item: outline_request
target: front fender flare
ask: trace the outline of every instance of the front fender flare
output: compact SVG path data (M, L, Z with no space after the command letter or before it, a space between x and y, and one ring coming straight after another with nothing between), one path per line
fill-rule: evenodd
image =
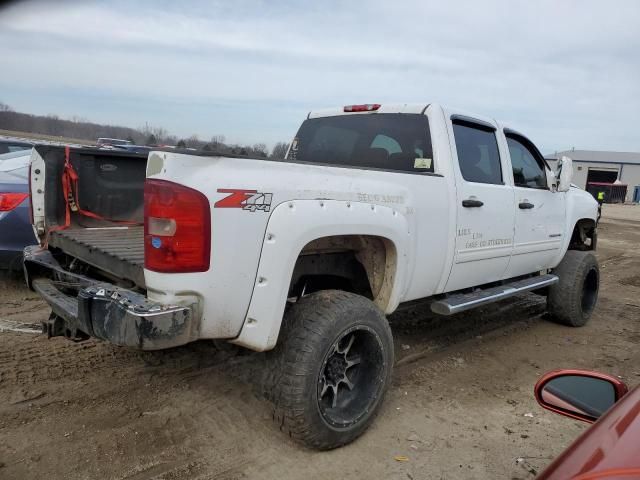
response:
M267 226L251 300L239 336L231 342L254 350L261 351L272 349L276 344L279 333L291 279L297 258L305 245L314 240L325 237L339 235L369 235L383 237L394 244L397 260L393 286L384 313L389 313L396 309L406 285L408 266L408 254L410 230L407 218L394 208L366 203L330 200L295 200L285 202L277 206L272 213Z
M597 225L598 203L590 194L578 188L572 187L569 192L565 192L566 198L565 229L564 240L561 248L554 259L553 264L554 267L560 263L568 250L574 228L580 220L590 219Z

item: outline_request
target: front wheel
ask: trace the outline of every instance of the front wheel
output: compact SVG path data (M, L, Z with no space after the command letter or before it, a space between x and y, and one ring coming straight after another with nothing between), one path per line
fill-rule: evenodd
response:
M327 290L313 293L302 298L286 314L280 341L270 358L274 381L270 396L274 404L274 419L283 431L310 447L324 450L338 447L352 441L364 432L377 414L390 381L394 359L392 335L384 314L369 299L345 291Z
M589 251L583 251L569 250L559 265L555 268L553 273L559 277L559 282L549 288L547 303L548 310L554 320L562 324L575 327L585 326L597 304L599 285L599 267L595 255Z

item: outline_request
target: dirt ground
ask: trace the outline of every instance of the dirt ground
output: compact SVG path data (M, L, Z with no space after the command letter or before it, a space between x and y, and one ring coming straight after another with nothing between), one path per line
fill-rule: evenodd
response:
M543 299L531 293L453 318L435 318L425 305L402 309L390 318L396 342L397 361L393 383L382 411L372 428L354 444L329 452L309 451L286 438L271 422L269 404L258 396L254 374L264 355L230 350L203 342L165 352L140 353L92 341L74 343L33 333L30 325L48 317L47 308L16 279L4 278L0 285L0 479L34 478L63 479L301 479L331 478L402 479L531 479L568 445L586 425L542 410L533 400L532 389L539 376L549 369L565 367L593 368L620 376L631 385L640 383L640 207L605 208L598 248L602 280L599 304L589 325L575 330L545 320ZM399 454L409 458L406 462L393 459Z

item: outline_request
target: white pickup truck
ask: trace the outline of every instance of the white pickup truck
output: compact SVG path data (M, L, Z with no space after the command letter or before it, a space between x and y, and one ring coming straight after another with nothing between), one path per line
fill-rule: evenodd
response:
M394 359L392 335L385 317L403 302L426 298L435 313L449 315L529 290L547 296L549 314L563 325L584 326L597 302L599 271L593 251L596 246L597 203L589 194L571 185L571 159L564 158L559 172L552 172L533 143L523 135L491 119L434 105L389 105L369 104L309 112L283 160L261 160L209 153L153 150L147 157L123 152L41 146L33 151L30 178L34 229L42 244L25 250L26 281L53 307L43 332L78 339L93 336L118 345L150 350L168 348L201 339L222 339L258 351L272 350L265 380L279 427L312 448L328 449L348 443L366 430L379 408L390 380Z

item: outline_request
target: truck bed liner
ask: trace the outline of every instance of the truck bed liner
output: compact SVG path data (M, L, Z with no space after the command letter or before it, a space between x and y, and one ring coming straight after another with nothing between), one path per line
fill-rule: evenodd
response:
M130 279L139 287L145 288L143 268L144 264L144 231L143 226L138 226L97 228L74 228L51 232L49 245L62 249L66 253L100 269L122 278Z

